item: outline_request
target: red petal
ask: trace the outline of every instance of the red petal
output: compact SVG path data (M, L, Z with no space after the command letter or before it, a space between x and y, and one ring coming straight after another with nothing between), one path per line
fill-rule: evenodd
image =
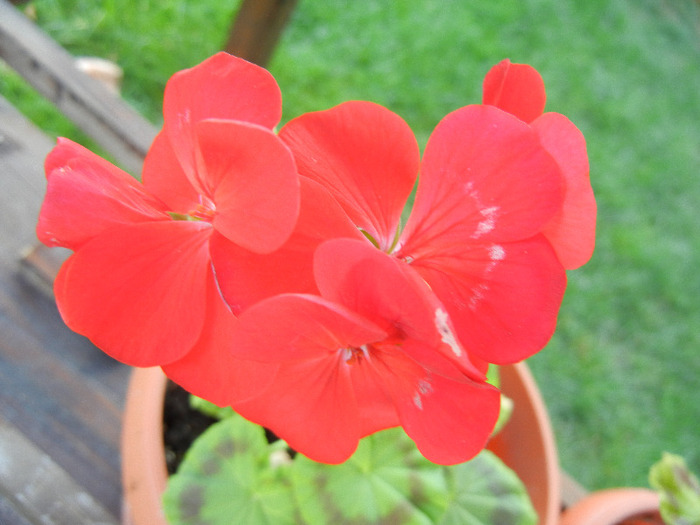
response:
M280 136L292 149L301 175L306 176L324 185L340 203L356 225L371 235L383 250L388 250L394 240L404 206L414 184L419 164L419 150L413 133L400 117L379 105L355 101L345 103L325 111L308 113L288 123L280 132Z
M546 97L544 82L539 73L532 67L526 64L515 64L505 59L491 69L486 75L483 85L483 104L492 105L510 113L522 120L529 123L541 115L545 107Z
M314 274L323 298L343 305L389 330L397 329L404 335L431 343L436 343L439 339L438 333L432 321L432 299L428 287L420 288L405 276L401 267L401 262L375 248L366 241L347 239L329 240L317 249L314 260Z
M64 320L71 329L90 338L97 346L116 359L133 366L150 366L167 364L184 356L199 338L204 322L207 284L211 278L208 251L209 225L202 223L168 221L132 225L111 229L82 246L61 270L55 290L57 303Z
M268 389L260 396L235 405L234 408L247 418L271 429L297 451L317 461L328 463L339 463L348 458L356 448L362 430L367 430L367 422L361 423L350 373L352 366L345 362L351 349L360 347L366 343L384 338L386 334L376 326L344 308L314 296L292 295L280 295L254 305L241 315L238 329L232 338L231 345L236 354L244 358L265 361L280 362L280 368ZM381 423L386 423L386 417L382 411Z
M232 340L232 347L235 355L243 359L250 359L265 362L280 362L301 360L332 356L339 353L341 349L359 347L367 343L384 339L387 334L379 327L355 313L341 306L312 295L286 294L273 297L256 304L244 311L239 318L240 322Z
M335 359L321 358L282 364L273 383L262 396L234 405L234 409L248 419L270 429L293 449L317 462L336 464L347 460L356 449L361 435L358 410L352 385L348 374L342 373Z
M186 173L190 174L194 173L194 125L201 120L212 118L238 120L254 123L272 129L279 122L281 115L281 95L278 85L270 73L256 65L239 58L220 52L192 68L181 71L172 76L166 86L163 105L164 121L164 129Z
M228 240L220 234L214 233L211 240L211 255L220 288L233 313L237 315L250 306L264 299L283 293L301 293L318 294L317 289L313 281L312 266L312 252L300 251L283 247L272 253L263 255L246 250Z
M147 193L135 179L115 166L84 148L66 139L59 139L58 144L47 157L46 163L48 183L37 226L37 235L42 242L50 246L62 246L72 249L76 249L92 238L115 226L157 220L167 220L166 209L163 203Z
M294 231L287 242L277 251L266 255L257 254L239 247L219 234L213 236L211 242L211 252L219 284L225 298L236 314L258 301L281 293L318 293L313 274L313 254L319 244L328 239L342 237L364 239L361 233L349 220L337 203L322 186L302 176L300 214Z
M209 189L216 208L213 223L214 228L230 240L249 250L260 253L269 253L280 247L290 237L299 213L299 179L291 152L273 132L259 126L240 122L210 120L200 122L197 126L197 158L198 172Z
M143 185L151 194L155 195L168 205L170 211L184 214L194 209L201 201L200 193L195 188L183 170L170 143L162 130L156 137L148 152L144 162L142 177Z
M58 137L56 146L50 151L45 160L44 165L45 172L48 177L55 169L63 168L74 159L84 159L94 166L97 171L106 172L111 172L111 175L116 178L122 178L128 175L119 168L86 148L64 137Z
M400 425L400 420L392 397L387 394L383 385L378 379L377 375L372 367L364 366L351 366L350 371L354 392L360 394L355 396L359 415L359 437L364 437L375 432Z
M500 394L496 388L488 384L454 380L427 371L399 355L389 356L385 355L382 360L376 360L375 365L392 395L404 430L415 442L421 453L430 461L440 464L455 464L469 460L484 448L492 432L498 417L500 406Z
M248 361L236 358L230 348L230 342L239 321L231 312L221 297L214 282L211 278L208 282L208 298L205 322L200 339L182 359L162 367L168 377L193 394L221 406L229 406L262 392L272 380L278 368L276 364Z
M589 176L589 166L584 137L574 124L564 116L556 113L546 113L533 122L533 127L537 131L544 146L559 165L565 181L565 191L564 202L561 210L542 231L550 241L565 268L574 269L583 265L590 259L595 245L595 233L597 208Z
M469 357L452 333L451 324L445 309L422 279L403 263L376 249L366 242L347 239L339 239L326 242L317 249L314 268L317 283L324 298L342 304L382 327L392 336L403 340L404 349L424 365L444 371L446 359L474 379L483 379L483 374L470 362ZM417 351L425 347L430 351Z
M566 284L566 274L549 244L541 235L529 240L512 243L485 245L454 245L452 251L418 261L412 264L428 283L446 307L464 347L489 363L505 364L519 361L537 352L547 343L554 331L559 308Z
M402 237L402 255L414 259L436 255L456 244L490 241L502 242L527 238L536 234L560 209L563 197L562 179L558 166L541 145L536 133L527 125L508 114L489 106L467 106L448 115L436 128L427 144L414 207Z

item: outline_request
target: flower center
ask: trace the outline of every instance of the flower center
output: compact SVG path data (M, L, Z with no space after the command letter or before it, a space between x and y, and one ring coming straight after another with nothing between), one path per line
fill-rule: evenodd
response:
M354 365L360 363L364 359L369 359L369 350L365 344L360 347L355 347L345 348L341 349L342 357L346 364L350 365Z
M168 213L173 220L196 221L203 221L211 223L213 220L216 210L214 203L207 199L207 202L195 204L197 205L185 213L173 212Z
M186 214L194 220L201 220L209 222L212 222L215 212L215 210L212 205L211 207L203 204L197 204L195 208L191 210Z

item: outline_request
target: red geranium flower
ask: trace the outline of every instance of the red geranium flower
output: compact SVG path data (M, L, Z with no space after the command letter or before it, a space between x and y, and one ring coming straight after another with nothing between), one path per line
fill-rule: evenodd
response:
M90 339L112 357L134 366L166 365L166 371L186 388L219 404L229 404L231 375L240 373L225 355L216 354L236 320L221 296L210 256L210 239L215 235L255 253L269 253L284 244L295 226L299 205L299 180L291 153L272 131L281 116L281 98L276 82L266 70L221 52L192 69L175 74L167 84L164 101L164 128L153 143L145 161L142 185L116 167L74 143L62 138L46 160L48 187L37 227L38 236L48 246L63 246L76 251L61 268L55 284L57 305L67 325Z
M375 246L414 267L441 300L454 323L460 340L469 352L487 362L503 364L519 361L540 350L552 335L567 279L560 259L568 264L567 253L589 251L587 233L595 220L595 209L571 203L569 173L578 172L586 154L571 127L563 140L552 132L564 127L546 119L534 126L492 105L467 106L448 115L439 123L429 140L421 163L417 143L406 123L383 107L363 102L348 102L326 111L306 114L288 123L279 134L293 151L301 175L323 184ZM413 210L404 230L400 231L400 217L420 168L421 173ZM540 103L528 106L529 116L541 111Z
M234 403L234 408L244 416L271 429L293 448L315 460L327 463L340 463L352 455L360 438L379 430L400 424L428 459L437 463L450 464L467 461L482 449L494 427L499 412L500 398L498 390L484 381L484 377L472 364L453 334L448 315L422 279L410 267L358 240L341 239L325 242L316 250L314 272L321 296L305 294L281 294L259 302L243 312L237 329L233 331L230 348L239 357L280 365L261 395L256 387L248 401Z
M321 185L307 178L300 178L301 195L299 216L294 230L286 243L273 253L263 254L257 253L230 242L221 235L214 233L211 242L211 253L220 290L233 312L237 315L247 307L265 298L282 293L299 293L320 294L313 276L313 258L316 248L326 240L338 238L363 239L363 235L349 219L335 200Z

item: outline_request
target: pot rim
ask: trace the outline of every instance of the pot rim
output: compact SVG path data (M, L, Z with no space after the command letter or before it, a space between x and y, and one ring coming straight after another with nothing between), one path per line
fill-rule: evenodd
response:
M658 511L659 507L659 497L657 493L649 489L643 488L611 488L593 492L565 511L562 515L560 525L615 525L626 519Z

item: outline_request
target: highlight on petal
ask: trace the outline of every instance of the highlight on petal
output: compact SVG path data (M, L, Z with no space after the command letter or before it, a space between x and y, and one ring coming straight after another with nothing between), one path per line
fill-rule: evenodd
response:
M54 289L59 310L66 324L73 330L87 337L110 356L132 366L151 366L167 364L183 357L200 337L205 320L207 288L213 280L208 252L208 240L211 228L208 224L182 221L167 221L130 225L110 229L83 245L61 269Z
M469 352L490 363L507 364L520 361L543 349L555 330L558 312L566 285L566 274L550 245L541 234L528 240L509 243L493 244L454 245L451 251L444 251L417 261L411 264L427 282L446 307L456 329L458 338Z
M220 52L192 68L177 72L170 79L166 85L163 104L164 122L164 130L186 173L191 174L194 169L194 124L205 119L227 119L249 122L271 129L277 125L281 117L282 106L280 90L273 76L263 68L227 53Z
M500 393L496 388L485 383L478 383L468 380L457 380L429 372L398 356L385 356L380 360L376 360L375 364L386 385L387 391L391 392L402 426L424 456L434 463L449 465L465 462L472 458L484 448L495 426L500 409Z
M48 246L61 246L75 250L97 235L115 226L150 221L168 220L165 204L145 191L141 184L125 172L81 146L66 139L59 139L58 144L46 159L47 179L47 189L40 213L36 231L39 239Z
M531 124L537 132L543 145L559 165L565 181L564 201L561 210L544 228L543 232L552 244L560 260L566 269L575 269L586 263L592 255L595 244L595 236L597 207L590 181L588 159L585 140L578 128L565 116L555 113L545 113Z
M179 162L170 142L162 130L154 140L145 158L142 173L142 182L147 191L156 196L168 205L170 211L186 214L201 204L201 196L203 189L199 187L197 179L191 180L185 172Z
M209 279L207 286L207 300L205 321L200 338L183 358L162 367L166 375L189 392L222 407L229 406L255 396L264 390L272 381L279 367L276 363L264 363L240 359L234 356L229 347L231 338L237 326L238 321L223 300L213 279Z
M406 123L397 115L383 107L369 102L351 101L327 110L305 114L289 122L280 132L280 137L292 149L300 174L321 183L338 201L355 224L370 235L382 250L388 250L394 240L404 206L413 187L419 166L419 150L415 137Z
M490 106L467 106L448 115L440 122L431 136L426 148L414 206L396 251L413 260L439 253L455 244L496 241L501 242L528 238L538 233L543 227L560 210L563 198L563 182L559 167L543 147L535 131L526 124L510 115Z
M267 254L254 253L239 246L215 232L211 240L211 255L221 292L235 314L263 299L282 293L319 293L313 276L313 258L316 248L324 241L335 238L348 238L366 241L364 237L350 220L337 203L321 185L303 176L300 181L300 213L295 228L287 242L274 252Z
M262 127L242 122L215 120L206 120L198 123L196 130L197 146L196 151L197 171L216 207L212 223L215 229L230 240L249 250L259 253L269 253L280 247L292 234L299 212L299 178L291 152L274 133Z
M495 106L511 114L528 123L533 121L543 113L546 102L546 93L543 79L540 75L532 66L525 64L516 64L505 59L491 69L487 74L483 83L483 104Z

